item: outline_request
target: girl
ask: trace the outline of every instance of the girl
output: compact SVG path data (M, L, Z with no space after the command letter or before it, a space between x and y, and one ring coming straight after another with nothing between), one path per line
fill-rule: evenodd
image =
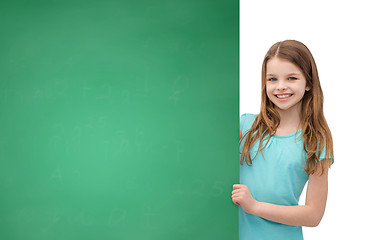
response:
M303 44L294 40L288 40L274 44L269 50L263 60L262 71L261 109L258 115L248 114L242 114L240 122L240 149L241 155L240 184L233 184L232 201L239 206L239 230L240 240L252 239L287 240L303 239L302 226L314 227L318 225L323 216L327 199L328 185L328 169L333 162L333 146L331 134L323 113L323 95L315 62L308 48ZM299 197L308 179L305 205L298 205Z

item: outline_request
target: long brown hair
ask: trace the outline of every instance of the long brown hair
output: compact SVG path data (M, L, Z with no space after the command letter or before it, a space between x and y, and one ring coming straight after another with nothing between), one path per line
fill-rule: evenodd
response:
M265 56L262 66L262 76L261 105L260 112L256 118L250 130L241 138L240 143L247 136L243 146L240 160L242 165L245 161L250 167L253 163L250 154L250 149L255 142L259 141L259 146L254 158L265 148L269 141L270 137L274 136L279 125L280 121L280 117L273 104L269 99L266 93L266 72L267 62L274 57L277 57L289 61L299 67L304 75L310 90L305 92L302 102L302 111L301 118L303 142L307 157L305 166L305 170L308 175L313 174L321 169L321 175L331 166L333 159L333 143L331 133L323 113L323 93L321 88L316 64L312 55L308 48L301 42L293 40L285 40L287 41L277 42L270 48ZM319 161L321 154L325 146L325 153L324 160Z

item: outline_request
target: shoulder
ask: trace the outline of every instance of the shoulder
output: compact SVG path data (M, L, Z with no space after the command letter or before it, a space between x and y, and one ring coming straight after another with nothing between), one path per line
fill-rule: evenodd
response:
M241 115L240 120L243 121L251 120L255 120L255 118L259 115L257 114L249 113L245 113Z
M258 114L249 113L245 113L241 115L240 120L240 129L244 131L245 130L251 127L254 121Z

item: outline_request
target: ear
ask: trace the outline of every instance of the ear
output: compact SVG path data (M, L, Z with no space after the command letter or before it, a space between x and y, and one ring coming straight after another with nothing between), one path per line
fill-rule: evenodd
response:
M307 85L305 90L308 91L312 88L309 87Z

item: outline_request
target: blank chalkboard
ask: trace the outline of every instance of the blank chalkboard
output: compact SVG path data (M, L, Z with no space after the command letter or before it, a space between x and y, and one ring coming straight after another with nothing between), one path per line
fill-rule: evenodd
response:
M14 240L145 239L238 239L238 209L231 201L232 184L239 182L239 97L239 0L103 0L84 1L80 0L1 0L0 5L0 239Z

